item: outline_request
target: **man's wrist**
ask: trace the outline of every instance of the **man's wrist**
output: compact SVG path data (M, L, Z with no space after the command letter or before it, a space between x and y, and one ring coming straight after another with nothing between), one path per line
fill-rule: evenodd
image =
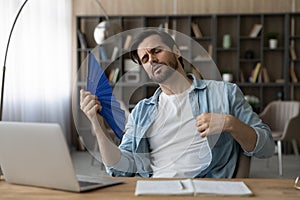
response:
M225 117L224 129L226 132L233 133L234 131L234 124L236 123L233 121L237 119L233 116L229 114L226 114Z

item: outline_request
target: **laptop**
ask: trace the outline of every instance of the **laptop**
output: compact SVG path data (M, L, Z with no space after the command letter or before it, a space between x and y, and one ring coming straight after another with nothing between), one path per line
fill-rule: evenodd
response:
M35 186L48 188L76 192L81 192L104 187L122 183L123 181L109 177L91 177L80 175L76 175L64 134L59 124L53 123L36 123L14 122L8 122L0 121L0 163L5 180L10 183L17 184Z

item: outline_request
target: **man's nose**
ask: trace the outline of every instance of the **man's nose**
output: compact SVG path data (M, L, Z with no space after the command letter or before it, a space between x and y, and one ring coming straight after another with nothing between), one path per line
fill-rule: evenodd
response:
M158 59L157 59L156 55L152 54L149 55L149 60L150 64L155 63L157 63Z

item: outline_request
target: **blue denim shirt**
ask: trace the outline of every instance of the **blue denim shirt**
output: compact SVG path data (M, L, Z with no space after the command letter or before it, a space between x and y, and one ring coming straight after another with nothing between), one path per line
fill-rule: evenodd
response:
M273 155L275 146L269 127L261 122L257 114L253 112L251 107L245 99L243 94L237 85L232 83L210 80L202 80L196 79L193 75L193 82L194 88L189 94L190 103L192 108L193 116L195 117L205 112L230 114L236 117L240 120L254 128L257 135L257 140L255 148L252 152L243 151L246 156L254 156L260 158L265 158ZM107 172L113 176L132 176L151 177L153 173L150 166L150 149L149 141L146 137L146 132L152 124L157 116L159 96L162 91L159 87L151 98L140 101L129 116L126 126L126 132L119 147L121 151L121 159L115 166L106 168ZM230 133L223 132L219 134L207 136L208 141L212 152L212 160L209 166L204 170L199 172L199 174L195 177L229 178L233 177L241 146L233 138Z

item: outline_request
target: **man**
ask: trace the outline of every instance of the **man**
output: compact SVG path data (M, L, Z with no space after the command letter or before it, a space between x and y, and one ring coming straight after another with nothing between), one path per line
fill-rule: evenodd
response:
M108 172L113 176L171 177L201 177L232 178L234 174L241 147L245 155L263 158L272 156L274 151L274 143L270 130L258 117L252 110L250 106L245 100L243 94L235 84L208 80L200 80L192 75L186 75L181 55L178 47L170 35L162 31L149 30L141 33L133 42L131 50L132 59L142 65L150 79L158 83L159 87L152 97L139 102L129 116L122 141L119 148L112 142L105 130L102 117L96 112L101 109L101 105L97 98L84 90L81 91L81 108L90 120L97 137L102 158Z

